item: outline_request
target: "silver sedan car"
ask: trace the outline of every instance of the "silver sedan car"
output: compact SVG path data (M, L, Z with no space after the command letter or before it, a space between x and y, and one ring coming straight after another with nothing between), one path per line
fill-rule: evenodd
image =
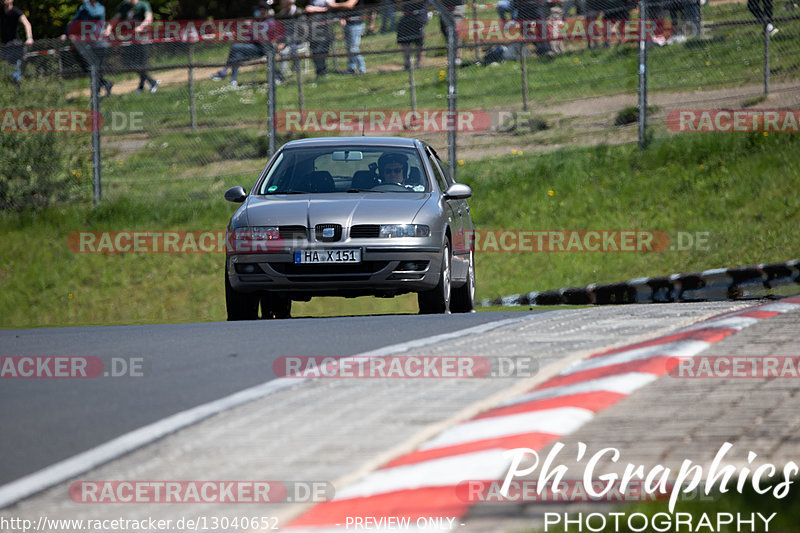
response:
M371 296L388 297L417 292L420 313L470 312L474 310L475 279L473 225L467 200L473 194L467 185L455 183L432 147L417 139L385 137L313 138L289 142L280 148L261 173L249 194L241 187L234 187L225 192L225 199L242 204L233 215L228 226L225 283L228 320L245 320L261 318L284 318L290 316L291 301L306 301L315 296Z

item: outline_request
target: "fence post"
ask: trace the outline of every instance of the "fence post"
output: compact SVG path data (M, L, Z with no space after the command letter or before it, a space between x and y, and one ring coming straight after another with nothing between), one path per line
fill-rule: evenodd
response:
M439 15L444 23L447 30L446 38L447 44L447 78L448 92L447 96L448 106L448 117L452 120L453 127L448 128L448 154L450 173L453 179L456 179L457 159L456 143L457 141L457 70L456 59L458 42L456 36L455 20L453 15L443 5L440 0L433 0L433 4Z
M480 42L479 37L476 37L474 41L474 46L475 58L476 62L480 62ZM477 19L477 9L476 0L472 0L472 19L476 21Z
M528 87L527 64L527 51L528 53L527 43L523 41L520 48L520 59L522 82L522 90L523 110L528 111Z
M197 131L197 124L195 104L194 68L193 63L194 62L193 43L188 43L188 61L189 65L188 72L190 108L191 127L192 131Z
M452 16L447 27L448 33L448 49L447 53L448 59L448 113L452 121L453 125L448 132L448 155L451 175L454 180L456 179L457 160L457 152L456 148L457 138L457 67L456 63L457 45L454 23Z
M266 69L267 67L267 88L268 134L268 157L270 157L276 152L276 134L275 127L276 99L275 76L274 77L275 61L274 51L271 46L267 54Z
M764 31L764 70L763 74L764 80L764 94L766 97L769 93L770 69L770 33L768 30L768 25L766 22L763 27Z
M304 100L303 85L301 67L298 57L296 47L293 53L293 65L296 75L297 84L298 88L298 94L299 110L302 116L304 109Z
M414 61L410 61L409 70L409 81L411 104L411 108L412 112L416 113L417 109L416 91L415 80L415 68Z
M91 99L92 119L92 141L93 163L93 205L97 206L102 197L101 182L101 155L100 116L99 96L97 64L91 56L92 62L90 69Z
M646 27L646 0L639 0L639 29L640 33L639 38L639 51L638 58L639 64L638 73L639 77L638 90L638 141L640 149L645 149L647 142L646 135L647 113L647 50Z

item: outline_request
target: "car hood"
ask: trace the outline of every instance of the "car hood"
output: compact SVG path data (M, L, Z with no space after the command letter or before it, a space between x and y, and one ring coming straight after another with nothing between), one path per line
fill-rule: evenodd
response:
M253 196L248 199L247 210L247 223L252 226L299 225L312 228L319 224L341 224L344 228L357 224L401 224L412 223L417 214L431 197L431 193L385 193L341 193L325 194Z

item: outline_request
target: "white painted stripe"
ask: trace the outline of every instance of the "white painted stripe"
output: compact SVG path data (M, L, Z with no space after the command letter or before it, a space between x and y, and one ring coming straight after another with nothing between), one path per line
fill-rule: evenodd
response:
M0 510L31 495L81 474L184 428L224 411L255 400L299 384L307 380L296 378L279 378L175 414L127 433L98 446L49 466L41 470L0 486ZM535 319L533 315L525 314L524 316L487 323L457 331L402 343L359 354L352 357L381 356L404 352L455 338L482 333L501 327L528 320Z
M509 468L510 460L506 456L506 450L495 449L437 459L375 471L356 484L338 490L333 501L370 496L403 490L411 490L425 487L450 486L454 487L463 481L470 480L501 479Z
M572 433L594 416L593 412L586 409L574 407L563 407L552 409L542 410L480 419L465 422L448 429L421 446L419 450L427 450L505 436L519 435L525 433L540 432L561 435Z
M748 317L733 316L716 319L712 319L708 321L699 323L689 327L683 331L718 328L727 328L734 329L738 331L757 323L760 319ZM756 308L752 308L748 310L756 310Z
M777 302L760 306L752 310L758 311L762 311L775 312L783 313L795 310L800 308L800 304L786 303Z
M688 339L624 351L606 356L590 358L577 362L563 371L560 375L568 375L578 372L645 359L658 356L677 357L690 357L710 347L712 343Z
M634 391L656 380L659 376L648 373L631 372L582 382L574 384L536 390L506 404L504 406L513 405L539 399L551 398L581 393L605 391L628 395Z
M720 268L716 269L712 269L703 271L699 274L702 276L715 276L725 274L727 274L727 269L725 268Z

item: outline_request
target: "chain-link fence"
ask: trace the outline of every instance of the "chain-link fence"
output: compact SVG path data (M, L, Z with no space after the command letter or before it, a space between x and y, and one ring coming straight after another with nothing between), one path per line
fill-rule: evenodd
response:
M797 109L800 42L800 7L788 0L776 4L682 0L646 0L643 5L614 0L516 1L466 5L455 0L386 2L347 12L313 12L270 20L260 38L251 21L157 21L144 36L115 29L107 38L39 41L23 55L21 83L11 81L17 66L4 49L3 178L0 201L11 206L35 163L58 181L57 191L78 190L88 198L93 184L95 199L133 195L189 199L219 194L230 185L251 183L271 152L288 138L324 135L396 135L421 137L437 147L456 172L457 161L506 153L605 143L648 142L681 131L703 130L704 110ZM87 113L92 127L51 131L26 130L18 112L27 109L61 109ZM719 131L728 123L712 113L707 120ZM636 125L646 120L647 130Z

